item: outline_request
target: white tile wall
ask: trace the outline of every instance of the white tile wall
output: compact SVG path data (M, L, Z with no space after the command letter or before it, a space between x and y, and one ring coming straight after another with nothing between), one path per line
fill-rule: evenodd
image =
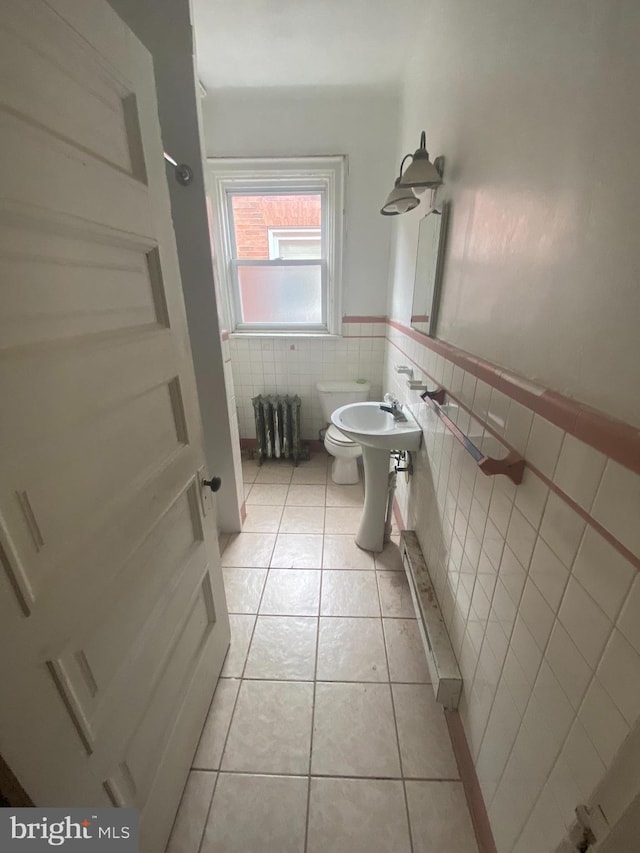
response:
M530 853L535 849L554 849L573 819L575 804L589 796L640 714L640 578L633 564L565 499L566 494L633 554L640 555L640 477L604 456L397 329L389 327L383 386L408 405L423 427L424 443L414 460L415 472L409 485L399 481L397 499L404 520L418 532L465 681L460 711L500 853ZM484 477L432 412L392 369L410 358L417 379L422 371L429 386L440 383L523 454L547 481L528 468L518 488L504 477ZM460 413L457 424L469 427L468 414ZM544 826L544 847L538 848L541 822Z
M327 339L266 337L252 339L232 337L229 342L240 434L241 438L255 438L254 410L250 399L259 394L298 394L301 398L301 430L303 440L317 439L319 430L326 425L321 412L319 398L315 386L318 381L365 378L371 382L371 399L380 398L384 355L384 338L373 334L382 334L383 324L345 324L349 337Z

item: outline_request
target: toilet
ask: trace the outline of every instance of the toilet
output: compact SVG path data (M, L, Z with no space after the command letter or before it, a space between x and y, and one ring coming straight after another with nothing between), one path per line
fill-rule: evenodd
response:
M366 401L369 395L370 383L364 380L351 380L347 381L319 381L316 386L318 391L324 419L329 425L325 435L324 444L326 450L334 459L332 467L332 481L343 485L359 483L359 476L357 462L362 453L361 446L342 433L336 426L331 423L331 414L339 407L352 403Z

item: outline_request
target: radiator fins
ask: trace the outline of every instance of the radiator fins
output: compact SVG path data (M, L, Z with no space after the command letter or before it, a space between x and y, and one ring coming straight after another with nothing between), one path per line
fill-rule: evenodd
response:
M257 453L260 464L264 459L280 458L293 459L296 466L301 456L300 425L300 413L301 401L299 396L279 395L259 395L251 399L255 416L256 436L258 444Z

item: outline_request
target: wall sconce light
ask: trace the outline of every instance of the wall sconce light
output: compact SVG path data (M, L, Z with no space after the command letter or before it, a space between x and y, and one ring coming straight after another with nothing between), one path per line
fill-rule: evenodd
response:
M420 141L420 147L412 154L406 154L401 163L399 176L396 180L394 187L380 211L382 215L398 215L415 209L421 200L415 196L422 193L427 189L435 189L443 183L444 159L441 155L431 164L426 147L426 133L422 131ZM403 173L404 164L409 157L413 160L407 170Z
M402 176L402 167L406 158L404 158L400 168L400 175L395 181L394 187L380 211L381 214L386 216L402 214L412 210L419 205L420 201L415 195L411 188L401 188L400 183Z

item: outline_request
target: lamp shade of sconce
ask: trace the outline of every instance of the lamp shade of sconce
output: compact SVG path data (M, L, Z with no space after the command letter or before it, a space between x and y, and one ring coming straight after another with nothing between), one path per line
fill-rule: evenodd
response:
M380 213L387 216L403 214L412 210L420 204L420 199L418 199L410 188L404 188L400 185L401 177L398 177L395 182L394 188L389 195L385 203L381 209Z
M414 188L419 192L422 189L437 187L443 183L441 172L436 167L429 159L429 155L426 149L426 136L423 130L420 140L420 147L416 150L412 156L412 163L400 177L399 182L399 187Z

